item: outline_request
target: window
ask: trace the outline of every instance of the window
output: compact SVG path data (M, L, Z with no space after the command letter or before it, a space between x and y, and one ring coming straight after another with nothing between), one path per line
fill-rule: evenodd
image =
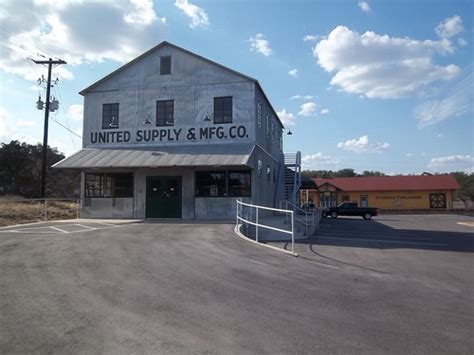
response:
M174 100L165 100L161 101L157 101L156 110L156 125L159 126L172 126L174 123Z
M196 197L247 197L251 196L251 172L247 170L242 171L208 171L196 172Z
M342 194L342 202L349 202L350 200L350 196L348 194L344 194L343 196Z
M232 123L232 97L215 97L214 100L214 123Z
M160 57L160 75L166 75L171 74L171 56L162 56L164 57Z
M433 194L429 194L430 204L430 208L446 208L446 195L441 193L431 193Z
M271 131L271 139L273 145L275 142L275 120L274 116L272 116Z
M112 179L112 193L113 197L120 198L133 197L133 174L116 173L118 174L111 174L106 176Z
M260 102L257 102L257 122L258 128L262 128L262 106Z
M267 137L269 137L271 132L270 121L270 114L267 114L266 117L266 133Z
M85 197L99 197L120 198L133 197L133 174L129 173L116 173L114 174L97 173L93 174L85 174Z
M270 183L271 177L271 168L268 166L267 165L266 171L267 177L267 181L269 181Z
M118 128L119 126L119 103L111 103L109 104L103 104L102 115L102 128L105 129L109 129Z
M258 167L258 175L261 176L262 176L263 171L262 162L261 160L258 160L257 169Z
M228 196L237 197L251 197L251 171L228 171Z
M221 197L225 196L226 190L226 175L225 171L209 171L205 172L196 172L196 197Z

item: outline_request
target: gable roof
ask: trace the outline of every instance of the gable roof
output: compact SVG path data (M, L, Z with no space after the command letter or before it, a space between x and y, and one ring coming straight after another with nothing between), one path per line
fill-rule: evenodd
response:
M332 178L325 179L319 178L313 179L318 187L326 184L330 184L343 191L392 191L415 190L455 190L461 187L453 175L444 174L442 175L424 175L402 176L384 176L362 177Z
M111 78L155 51L165 46L169 46L186 53L192 56L217 66L232 73L242 77L247 80L254 82L261 91L264 97L267 101L273 113L282 127L284 127L278 115L272 105L270 101L265 93L258 80L254 78L232 69L221 64L213 61L188 50L171 43L167 41L162 41L162 42L148 50L129 62L125 64L91 85L84 89L78 93L83 96L102 83Z

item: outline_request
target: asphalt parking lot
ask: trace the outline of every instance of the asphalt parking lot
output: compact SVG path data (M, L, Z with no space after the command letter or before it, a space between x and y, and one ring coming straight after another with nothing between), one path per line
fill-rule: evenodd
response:
M230 224L168 223L99 224L69 222L0 229L0 353L229 353L238 354L263 353L433 353L467 354L474 352L473 329L474 323L473 226L459 224L474 222L473 217L440 215L436 216L381 216L372 221L353 219L323 220L319 235L297 244L297 258L246 242L235 235Z

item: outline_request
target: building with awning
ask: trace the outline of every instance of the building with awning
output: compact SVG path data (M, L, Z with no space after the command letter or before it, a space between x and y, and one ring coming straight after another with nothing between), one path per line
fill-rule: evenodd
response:
M300 171L299 161L288 164L283 155L283 126L257 80L167 42L163 42L80 92L84 97L83 149L55 164L54 168L81 170L81 216L103 218L161 218L204 219L227 218L235 216L235 200L239 199L266 206L277 206L279 201L289 196L296 196L297 187L290 175Z

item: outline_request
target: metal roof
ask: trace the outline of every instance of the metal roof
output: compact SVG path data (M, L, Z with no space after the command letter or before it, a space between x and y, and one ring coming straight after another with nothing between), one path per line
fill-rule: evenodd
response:
M187 167L210 166L248 166L249 160L252 154L255 144L224 145L217 145L193 145L161 147L138 147L134 149L107 149L85 148L53 165L54 168L84 169L85 168L120 168L159 167Z
M164 46L169 46L212 64L231 72L246 79L255 83L261 91L263 95L281 126L284 128L284 126L281 120L262 87L258 80L254 78L216 62L174 44L167 41L162 41L162 42L143 53L134 59L115 70L86 88L80 91L79 94L83 96L90 91L100 84L111 78L117 74L140 60L155 51Z

